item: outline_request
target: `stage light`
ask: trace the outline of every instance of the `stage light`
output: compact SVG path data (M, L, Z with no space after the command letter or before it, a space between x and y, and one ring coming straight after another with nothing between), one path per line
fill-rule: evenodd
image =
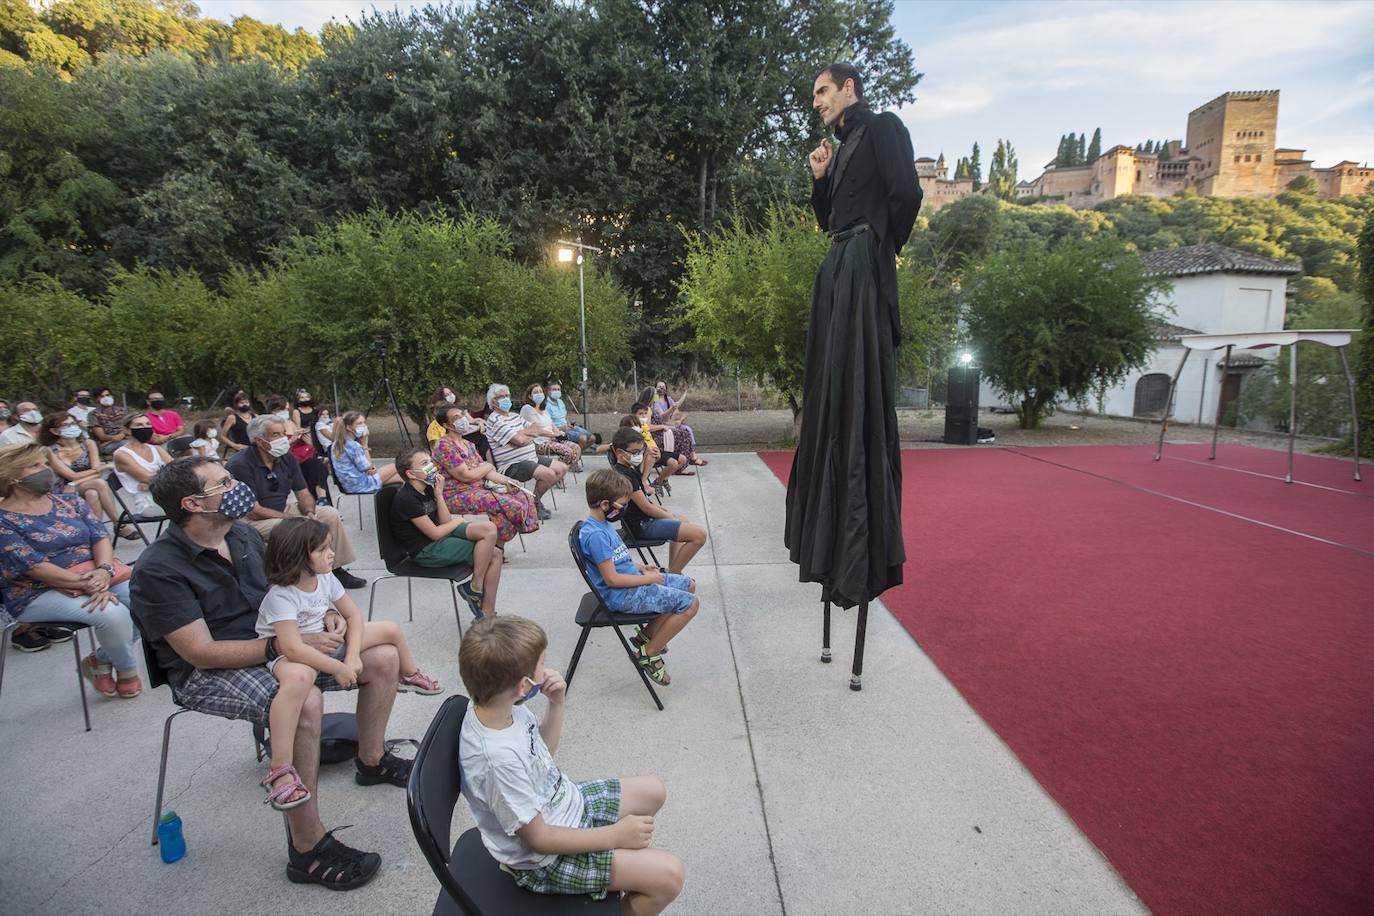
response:
M557 251L558 261L562 263L569 263L573 261L575 253L572 248L560 247Z
M973 355L969 352L964 352L960 355L959 359L962 364L966 366L972 363Z

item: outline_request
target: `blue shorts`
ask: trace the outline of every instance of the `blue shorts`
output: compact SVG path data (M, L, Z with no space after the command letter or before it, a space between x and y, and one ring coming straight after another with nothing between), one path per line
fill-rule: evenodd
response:
M692 578L681 574L664 573L665 585L646 585L629 588L608 588L602 594L607 607L614 612L625 614L681 614L689 610L696 597L689 589L693 583Z
M674 518L647 518L639 523L636 540L662 540L672 542L677 542L682 522Z

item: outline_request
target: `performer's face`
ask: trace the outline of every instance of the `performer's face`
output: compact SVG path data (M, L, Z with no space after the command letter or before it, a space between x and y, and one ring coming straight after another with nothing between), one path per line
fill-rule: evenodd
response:
M846 80L843 87L837 85L828 70L816 78L813 90L813 106L825 125L832 126L837 122L847 107L855 101L852 81Z

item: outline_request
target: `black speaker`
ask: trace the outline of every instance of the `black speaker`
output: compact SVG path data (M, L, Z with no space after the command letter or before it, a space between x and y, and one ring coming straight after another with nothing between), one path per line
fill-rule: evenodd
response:
M977 420L979 397L979 370L969 367L954 367L948 370L944 439L947 444L972 445L977 443Z

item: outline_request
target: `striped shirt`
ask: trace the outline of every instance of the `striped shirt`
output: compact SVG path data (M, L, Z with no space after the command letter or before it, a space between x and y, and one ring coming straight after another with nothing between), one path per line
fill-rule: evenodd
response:
M504 474L510 465L518 462L536 460L534 441L532 437L523 445L511 445L511 439L526 428L526 421L518 413L510 412L503 416L498 411L492 410L487 417L485 433L489 441L498 470Z

